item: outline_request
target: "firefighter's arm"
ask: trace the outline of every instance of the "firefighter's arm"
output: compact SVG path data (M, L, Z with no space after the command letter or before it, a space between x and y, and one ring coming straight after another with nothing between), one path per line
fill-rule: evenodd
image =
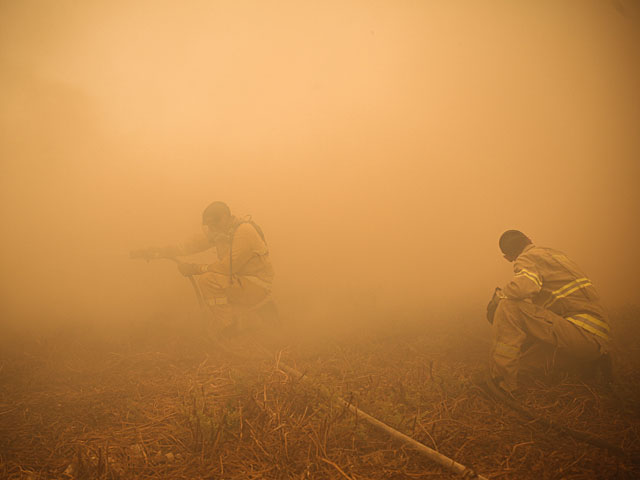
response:
M211 248L212 246L207 237L204 233L199 233L194 235L186 240L173 247L177 252L177 256L187 256L202 252L207 250Z
M148 260L166 258L173 258L181 256L185 256L201 252L211 247L210 243L204 234L198 234L176 245L171 245L163 247L149 247L131 252L131 258L142 258Z
M517 259L514 265L514 275L511 280L502 290L502 292L506 298L515 299L525 299L530 298L537 294L541 289L542 285L542 278L534 261L529 256L523 255Z
M493 324L493 320L500 301L505 297L500 288L496 287L493 294L492 298L487 306L486 317L490 324Z

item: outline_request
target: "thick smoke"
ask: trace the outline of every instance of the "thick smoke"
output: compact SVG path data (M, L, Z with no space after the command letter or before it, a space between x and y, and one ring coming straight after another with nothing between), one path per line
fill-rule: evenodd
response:
M605 1L513 3L505 0L467 4L452 2L294 2L207 1L173 2L1 2L0 7L0 126L2 245L2 315L7 321L32 325L72 321L119 323L156 314L177 315L195 307L189 285L169 262L132 262L127 255L131 248L177 242L199 229L200 211L212 200L224 200L239 214L252 214L267 235L277 273L277 299L290 322L339 325L414 318L436 321L457 316L480 317L494 286L507 280L511 267L500 256L496 239L507 228L520 228L542 245L563 249L586 269L610 306L637 301L640 200L637 192L640 112L638 57L640 8L626 1L622 10Z

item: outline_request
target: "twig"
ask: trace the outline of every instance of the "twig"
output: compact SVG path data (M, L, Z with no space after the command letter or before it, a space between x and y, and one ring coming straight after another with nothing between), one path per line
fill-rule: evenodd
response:
M318 458L324 462L332 466L348 480L353 480L353 478L345 473L337 464L326 458L319 456Z

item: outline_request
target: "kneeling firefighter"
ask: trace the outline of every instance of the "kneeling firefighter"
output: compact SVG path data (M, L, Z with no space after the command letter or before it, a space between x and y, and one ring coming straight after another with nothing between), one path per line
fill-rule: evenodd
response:
M132 257L149 259L182 257L205 251L211 248L215 248L218 260L211 264L178 263L179 271L186 276L195 276L204 302L212 312L216 325L230 332L238 328L244 329L259 324L277 324L277 310L271 296L274 272L265 238L261 229L250 217L240 218L233 215L225 203L217 201L207 206L202 215L202 226L203 232L180 244L158 248L152 247L132 252Z
M524 370L549 369L560 366L571 366L586 374L592 374L599 369L604 381L611 382L611 361L609 353L610 333L608 318L595 288L579 267L562 252L533 245L531 240L519 230L508 230L500 237L499 246L506 260L514 263L514 275L504 288L497 288L493 297L487 308L487 317L493 328L493 345L490 371L494 381L505 390L512 391L518 387L518 377Z

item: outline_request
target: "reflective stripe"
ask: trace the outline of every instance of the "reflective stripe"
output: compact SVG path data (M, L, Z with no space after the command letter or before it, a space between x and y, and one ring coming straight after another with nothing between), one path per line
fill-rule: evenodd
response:
M611 340L608 334L610 331L610 327L606 322L591 315L587 314L577 314L566 318L567 320L589 332L607 340Z
M496 342L494 346L494 352L510 358L517 358L520 351L520 347L515 347L511 345L500 342Z
M256 276L250 275L244 275L240 277L239 277L241 282L242 281L247 280L252 283L266 290L270 291L272 287L271 283L260 278Z
M515 276L524 276L528 278L534 282L538 287L542 287L542 283L538 276L535 274L525 269L522 269L518 272L516 272Z
M592 286L591 282L586 281L588 282L581 284L575 286L571 289L555 297L557 299L565 297L578 290L584 288L588 286Z
M591 283L588 278L581 278L574 280L571 282L552 292L553 296L560 297L565 296L569 293L562 293L563 291L579 284L586 283L587 283L591 286Z
M206 299L206 303L211 306L218 305L224 305L228 303L227 297L218 297L216 298L210 298Z
M593 285L588 278L581 278L571 282L552 292L551 291L552 299L547 303L547 307L552 304L558 299L563 298L580 289L585 288Z

